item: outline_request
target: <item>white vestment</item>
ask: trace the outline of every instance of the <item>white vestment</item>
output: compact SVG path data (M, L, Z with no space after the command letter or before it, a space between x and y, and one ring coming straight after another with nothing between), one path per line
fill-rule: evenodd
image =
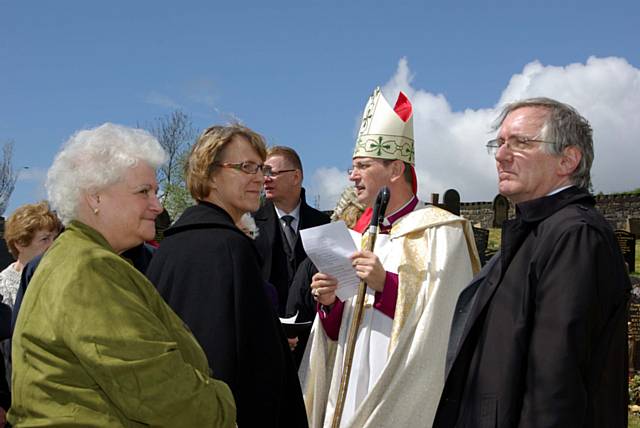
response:
M344 428L377 427L431 427L443 386L446 353L454 308L459 294L480 268L471 227L467 221L433 206L427 206L406 215L394 223L389 235L379 235L374 249L386 271L398 274L399 280L395 315L393 319L372 307L374 293L368 289L367 302L357 339L347 396L340 427ZM316 317L300 371L310 428L330 427L337 399L347 338L356 297L345 301L338 341L329 339L318 317Z

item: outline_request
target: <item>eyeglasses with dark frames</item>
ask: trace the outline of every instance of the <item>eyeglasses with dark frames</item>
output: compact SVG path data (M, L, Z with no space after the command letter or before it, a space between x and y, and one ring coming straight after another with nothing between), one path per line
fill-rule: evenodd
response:
M272 169L269 165L265 165L264 169L263 167L263 172L265 177L275 178L279 176L281 174L288 172L292 172L298 170L296 169L286 169L277 171Z
M513 152L525 152L532 148L534 143L555 144L555 142L550 142L535 138L513 136L505 140L501 138L497 138L489 141L486 145L487 151L489 155L495 156L497 152L502 146L506 145L507 148Z
M266 176L266 169L269 167L264 164L258 164L254 162L250 161L240 162L242 163L219 162L215 162L214 165L225 168L230 168L238 170L248 174L255 174L259 171L262 171Z

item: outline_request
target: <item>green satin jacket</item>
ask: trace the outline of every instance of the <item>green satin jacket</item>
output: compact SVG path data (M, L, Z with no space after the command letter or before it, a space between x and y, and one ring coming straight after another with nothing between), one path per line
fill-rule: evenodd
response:
M79 222L72 222L44 256L29 286L20 310L13 338L13 369L12 390L13 400L8 420L16 427L74 426L91 427L235 427L235 406L231 392L225 383L211 378L206 356L184 323L166 304L148 280L115 252L98 232Z

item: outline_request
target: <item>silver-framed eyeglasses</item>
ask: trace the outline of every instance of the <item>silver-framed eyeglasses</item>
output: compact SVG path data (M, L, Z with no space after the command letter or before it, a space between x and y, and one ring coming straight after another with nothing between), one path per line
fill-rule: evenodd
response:
M242 163L218 162L214 163L215 166L226 168L230 168L238 170L248 174L255 174L259 171L262 171L266 176L266 170L268 166L264 164L258 164L254 162L250 161L240 162Z
M506 147L513 152L526 152L534 146L534 143L555 144L555 142L550 142L535 138L512 136L506 140L499 138L491 140L486 144L487 151L489 155L495 156L499 149L506 144Z
M272 169L270 165L265 165L263 169L264 176L266 177L275 178L284 173L296 171L298 169L285 169L277 171Z

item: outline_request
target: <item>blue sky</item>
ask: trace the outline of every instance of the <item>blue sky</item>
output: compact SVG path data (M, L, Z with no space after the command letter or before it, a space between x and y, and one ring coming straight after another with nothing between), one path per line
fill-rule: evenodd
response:
M631 159L639 125L627 126L626 119L636 122L640 105L639 2L543 1L370 2L322 1L273 2L151 1L0 1L0 141L15 140L14 165L23 169L5 216L22 204L45 198L42 179L60 145L77 129L92 127L107 121L129 125L146 124L178 108L189 114L198 129L235 118L266 136L269 143L293 146L302 156L310 198L329 209L343 184L361 111L374 86L380 85L392 104L400 88L422 107L416 111L417 158L422 196L456 186L466 201L491 199L495 193L495 168L483 149L491 120L501 102L525 95L547 95L574 104L594 125L603 161L594 177L596 190L614 191L640 187L639 174L632 172L622 178L605 153L616 153L619 159Z

